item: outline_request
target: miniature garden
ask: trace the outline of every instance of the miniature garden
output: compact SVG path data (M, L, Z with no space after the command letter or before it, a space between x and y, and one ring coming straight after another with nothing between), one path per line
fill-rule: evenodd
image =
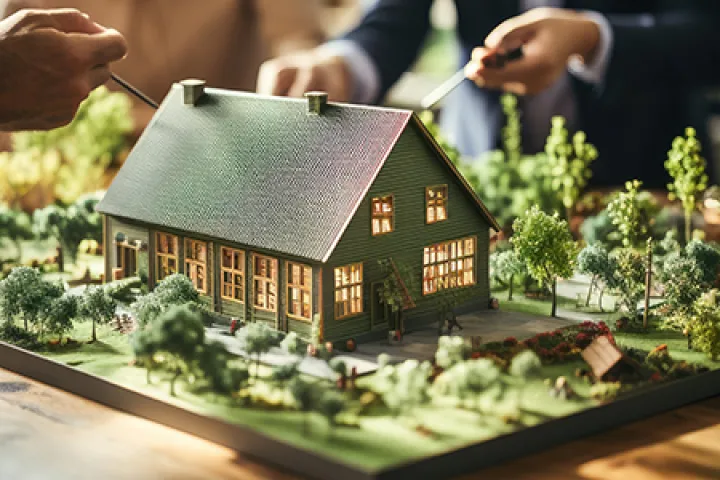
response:
M666 167L673 180L668 201L643 190L641 181L631 179L621 191L604 195L584 193L597 152L581 131L570 138L562 119L554 118L545 153L528 157L521 152L519 118L513 96L505 96L504 148L472 167L439 137L441 143L503 227L493 243L489 266L494 295L503 310L555 316L568 309L585 319L551 331L489 343L453 335L439 335L435 355L398 362L393 357L393 345L377 358L377 370L361 376L344 359L363 345L324 343L316 328L308 339L275 331L258 322L224 324L204 305L189 279L175 273L147 292L138 277L70 290L65 277L54 275L62 261L24 263L26 246L53 238L71 265L77 263L82 240L101 241L91 199L82 195L58 196L56 202L29 214L16 197L0 213L0 228L9 267L0 283L0 339L171 403L253 428L301 448L316 451L371 471L454 449L588 409L720 367L720 301L716 288L720 266L720 248L693 229L693 218L708 186L699 142L690 128L670 146ZM300 364L309 357L325 365L326 374L315 376L301 371ZM449 297L438 316L441 330L448 313L463 297ZM284 362L266 362L270 351L283 351ZM401 302L387 285L386 300L391 306ZM76 154L52 147L65 159ZM431 116L424 116L429 128L437 135ZM38 152L35 161L50 155Z

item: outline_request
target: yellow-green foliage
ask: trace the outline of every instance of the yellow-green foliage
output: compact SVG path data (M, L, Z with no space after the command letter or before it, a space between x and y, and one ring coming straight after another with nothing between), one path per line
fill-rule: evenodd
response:
M717 301L718 289L713 289L698 299L694 305L694 311L689 321L688 328L692 341L693 348L708 354L714 361L720 354L720 308Z
M104 173L112 161L126 146L126 135L134 129L131 114L131 102L124 93L112 93L102 87L92 92L86 101L81 104L74 120L67 126L46 132L15 132L12 137L13 152L0 152L0 198L14 205L33 188L38 188L63 202L71 203L83 194L99 189Z

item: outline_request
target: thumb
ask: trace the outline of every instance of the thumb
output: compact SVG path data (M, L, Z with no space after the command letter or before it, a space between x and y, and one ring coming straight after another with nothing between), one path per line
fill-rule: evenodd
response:
M485 44L487 48L504 52L510 51L518 48L532 39L535 35L537 27L537 23L536 19L528 15L522 15L506 20L499 25L485 38Z

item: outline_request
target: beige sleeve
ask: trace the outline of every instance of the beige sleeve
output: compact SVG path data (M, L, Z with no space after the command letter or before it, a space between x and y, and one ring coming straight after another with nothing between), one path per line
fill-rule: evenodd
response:
M326 39L322 27L323 13L322 0L255 0L255 8L262 34L270 48L270 54L274 56L314 47Z

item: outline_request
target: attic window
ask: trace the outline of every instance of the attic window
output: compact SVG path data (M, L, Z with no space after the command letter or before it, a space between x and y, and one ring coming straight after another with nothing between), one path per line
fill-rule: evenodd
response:
M447 205L448 189L447 185L426 187L426 223L431 224L446 220L447 218Z
M372 213L372 235L375 236L392 232L394 229L394 199L392 195L381 197L373 197L371 203Z
M156 234L156 272L156 280L160 281L178 271L178 238L174 235L158 232Z
M190 279L197 290L201 293L208 293L207 265L207 243L200 241L189 239L185 239L185 273Z

